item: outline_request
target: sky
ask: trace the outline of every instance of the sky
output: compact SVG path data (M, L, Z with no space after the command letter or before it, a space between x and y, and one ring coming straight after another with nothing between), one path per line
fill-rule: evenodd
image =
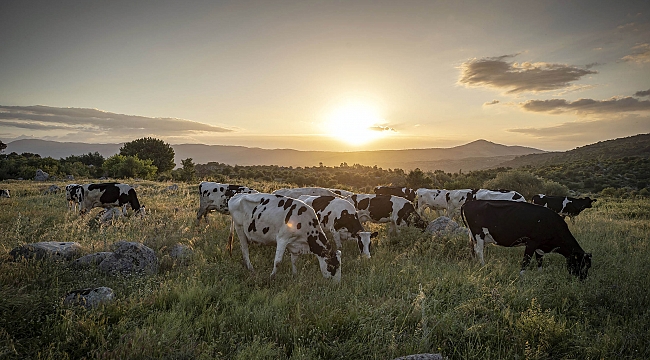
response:
M650 132L650 1L525 1L136 1L38 1L0 1L0 140L7 143L17 139L32 138L66 142L119 143L151 136L173 144L199 143L270 148L343 151L451 147L482 139L502 144L562 151L600 141Z

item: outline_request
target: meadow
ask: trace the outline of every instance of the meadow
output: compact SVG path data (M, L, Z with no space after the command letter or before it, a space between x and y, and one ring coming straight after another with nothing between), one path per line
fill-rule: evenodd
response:
M381 233L373 242L371 259L360 258L355 242L344 242L340 285L322 278L315 256L301 255L298 274L293 276L287 253L274 280L269 280L275 248L252 246L250 252L255 274L244 269L237 241L231 256L226 249L230 217L212 212L207 223L195 224L198 203L197 184L181 184L178 192L165 191L169 183L137 181L139 199L150 213L144 218L132 216L103 227L91 221L98 208L84 218L67 210L64 194L42 195L48 184L25 181L4 181L0 187L11 189L12 198L0 200L0 359L389 359L415 353L439 353L450 359L650 359L650 264L650 199L600 198L593 208L585 211L568 225L582 247L594 255L588 278L582 282L568 274L563 256L549 254L540 273L532 266L522 277L518 274L524 248L486 247L486 266L471 257L466 235L436 237L408 228L396 236L388 236L386 226L368 225ZM155 250L160 262L160 272L152 276L108 276L95 269L79 270L70 268L66 262L11 260L8 251L22 244L43 241L77 241L87 253L105 251L118 240L141 242ZM116 301L92 310L62 305L63 296L71 290L106 285L115 291ZM167 252L177 242L193 247L195 253L188 263L173 262ZM243 184L266 192L287 185L269 182Z

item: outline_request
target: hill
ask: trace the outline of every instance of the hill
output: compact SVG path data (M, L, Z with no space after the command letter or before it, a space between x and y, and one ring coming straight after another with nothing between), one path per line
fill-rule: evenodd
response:
M346 152L316 151L303 151L288 149L266 149L235 146L192 144L182 144L172 145L176 154L175 161L178 166L181 159L192 158L194 163L201 164L212 162L218 162L233 165L270 165L302 167L309 166L316 166L322 163L326 166L337 166L343 163L371 166L376 165L383 168L400 168L406 170L417 168L432 171L438 169L448 172L479 170L495 167L520 155L544 153L543 150L520 146L508 146L494 143L484 140L479 140L466 144L450 148L439 148ZM106 158L118 153L122 144L94 144L59 142L29 139L31 140L17 140L9 143L6 152L22 153L26 152L39 154L43 157L62 158L71 155L81 155L96 151Z

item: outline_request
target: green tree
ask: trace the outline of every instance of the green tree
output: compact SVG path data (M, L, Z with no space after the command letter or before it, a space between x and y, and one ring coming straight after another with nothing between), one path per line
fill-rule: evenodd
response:
M433 184L433 180L429 177L425 175L423 171L417 168L408 173L406 177L406 185L411 188L415 189L422 188L431 188Z
M127 156L116 154L105 161L102 167L108 176L119 178L133 178L138 177L146 179L151 179L156 172L156 168L151 159L142 160L135 156Z
M192 160L194 159L190 158L186 158L188 159L181 160L182 168L180 169L181 179L185 181L190 182L194 180L196 172L195 165Z
M0 142L0 153L4 152L4 151L7 147L6 143L5 145L1 140Z
M175 167L174 158L175 153L172 147L168 144L158 139L147 137L125 143L123 147L120 148L120 155L127 156L136 156L140 159L145 160L151 160L154 166L156 166L158 172L163 172L171 170Z

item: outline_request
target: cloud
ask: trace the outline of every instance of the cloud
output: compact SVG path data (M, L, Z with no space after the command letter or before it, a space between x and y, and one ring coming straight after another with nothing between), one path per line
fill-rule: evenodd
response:
M491 102L487 102L482 105L487 106L498 104L501 101L497 100L492 100Z
M631 97L624 97L622 98L613 98L606 100L580 99L575 101L568 101L564 99L538 100L530 100L519 104L523 110L531 112L544 112L553 114L557 114L569 112L574 112L579 115L613 113L633 112L638 111L650 111L650 100L641 100Z
M531 136L536 138L561 141L572 141L593 142L608 138L621 137L650 132L650 116L627 115L622 117L596 120L567 122L555 126L533 128L535 127L508 129L509 132L517 133Z
M390 131L395 132L397 131L393 128L385 126L378 125L374 125L369 128L370 130L379 131L379 132L384 131Z
M161 137L184 136L203 134L231 132L233 130L183 119L171 118L155 118L140 116L111 113L95 109L75 108L62 108L43 106L0 106L0 126L29 130L59 130L67 132L65 136L69 138L83 136L93 137L103 136L113 139L118 139L122 138L131 139L135 136L148 136L152 135Z
M650 89L648 90L642 91L638 91L633 95L639 97L646 96L650 96Z
M620 60L627 62L633 62L637 64L641 64L650 63L650 44L645 43L632 47L633 53L625 56Z
M469 86L482 86L503 89L507 89L507 93L537 92L555 90L569 87L571 82L576 81L589 74L597 74L596 71L563 64L557 64L541 62L534 63L528 62L519 63L515 62L508 62L507 59L517 56L517 54L495 57L469 60L461 65L461 72L460 83Z

